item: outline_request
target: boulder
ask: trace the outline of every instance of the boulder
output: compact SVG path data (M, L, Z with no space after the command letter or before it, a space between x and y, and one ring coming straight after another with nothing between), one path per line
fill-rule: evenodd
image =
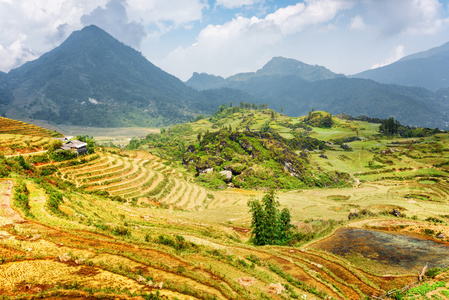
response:
M292 176L298 177L299 175L297 170L293 165L291 162L285 161L284 164L284 170L289 173L290 173L291 177Z
M189 145L187 149L187 152L192 153L196 151L194 150L196 150L194 145Z
M230 182L232 179L232 172L228 170L226 170L218 172L224 177L225 177L224 181L226 182Z
M198 172L200 175L203 174L207 174L212 172L213 170L213 168L204 168L206 169L202 169L198 170Z
M439 239L444 239L445 237L444 233L440 233L435 237Z
M328 157L324 154L320 154L319 157L326 159L328 159Z

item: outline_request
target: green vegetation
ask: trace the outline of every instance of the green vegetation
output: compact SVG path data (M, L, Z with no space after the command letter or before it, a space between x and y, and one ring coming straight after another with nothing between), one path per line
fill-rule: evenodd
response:
M293 227L291 224L291 216L289 211L286 207L280 212L278 208L280 205L276 198L274 190L272 190L265 194L261 201L255 199L248 202L252 216L251 226L252 228L252 242L256 245L285 245L291 240Z
M337 118L325 112L313 111L316 120L329 115L333 123L328 129L316 123L305 124L306 117L290 118L257 104L224 106L211 118L198 118L196 122L173 126L132 142L133 150L95 146L95 153L56 162L46 152L9 157L0 155L0 171L5 178L0 180L1 200L10 198L13 205L28 222L11 221L12 210L0 209L1 234L12 238L0 238L0 272L9 272L1 292L8 297L122 298L128 296L158 299L181 299L189 296L196 299L299 299L312 298L357 299L405 286L416 280L416 267L405 269L394 266L384 266L375 255L361 258L344 257L316 249L317 238L328 236L341 226L362 226L435 236L444 232L446 241L449 194L447 154L449 135L445 133L411 139L379 134L378 124ZM43 148L50 149L51 141L13 134L2 148L5 153L11 153L7 145L42 143ZM250 189L233 189L234 180L245 183ZM334 174L342 182L327 182L329 174ZM442 270L436 280L445 280L448 271ZM348 215L357 211L360 217L348 221ZM444 297L444 292L438 288L431 292ZM211 189L221 185L227 189L222 191ZM274 186L273 190L264 194L267 186ZM392 214L393 210L400 211L401 218ZM431 268L428 278L438 273ZM128 290L117 289L118 284ZM40 290L33 296L25 295Z
M388 119L382 120L381 124L379 128L379 132L389 135L399 135L406 138L413 137L424 137L443 132L437 128L433 129L427 128L411 127L402 125L392 117Z

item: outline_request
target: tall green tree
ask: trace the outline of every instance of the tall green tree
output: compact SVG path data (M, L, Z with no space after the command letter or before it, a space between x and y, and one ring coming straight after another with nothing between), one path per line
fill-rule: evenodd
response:
M379 131L382 133L392 135L397 134L400 126L400 123L392 117L391 117L388 119L382 120L382 122L379 128Z
M248 205L252 214L252 220L251 224L252 230L252 242L256 245L283 245L289 242L291 238L291 230L293 226L291 224L291 218L289 210L285 207L280 213L279 208L280 205L276 198L274 190L270 190L267 194L265 194L261 201L256 199L248 201Z

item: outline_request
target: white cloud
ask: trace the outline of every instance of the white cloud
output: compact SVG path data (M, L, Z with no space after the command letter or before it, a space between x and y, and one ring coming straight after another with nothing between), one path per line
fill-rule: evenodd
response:
M216 6L221 6L228 9L233 9L238 8L244 6L249 6L254 5L264 0L217 0L216 2Z
M366 29L366 26L364 22L362 17L359 15L358 15L351 19L350 28L354 30L362 30Z
M159 35L179 26L190 26L190 22L201 20L202 16L202 10L208 7L206 0L61 0L0 0L0 71L7 71L22 64L28 60L33 59L59 45L72 32L81 28L88 23L93 23L103 28L124 42L133 46L138 46L140 41L147 32L149 27L153 28L151 33Z
M207 0L185 0L181 1L177 0L127 0L128 5L127 9L129 18L147 25L152 24L156 26L156 29L148 33L152 36L158 36L163 34L174 28L181 26L190 26L191 22L202 20L203 14L203 10L208 8Z
M12 1L0 1L0 58L0 70L5 71L18 66L31 59L34 59L43 53L52 49L65 39L73 30L79 29L80 25L79 19L82 14L105 2L105 0L37 0L33 1L19 0Z
M349 9L352 5L352 1L338 0L309 0L304 3L299 3L279 9L263 18L251 17L253 18L237 17L222 25L209 25L200 32L195 43L189 47L179 47L170 53L161 64L165 70L178 75L183 79L187 79L192 73L191 69L200 72L215 73L220 70L222 76L229 76L238 71L254 70L255 66L267 61L271 56L270 48L287 36L303 31L308 26L322 25L326 31L333 27L328 25L341 10Z
M449 20L443 16L444 9L441 3L437 0L397 0L393 1L389 0L367 0L368 15L370 15L383 36L395 36L401 34L433 34L449 23Z
M384 61L380 63L375 63L377 64L372 65L370 69L374 69L388 65L393 63L404 57L404 47L401 45L399 45L395 47L391 54L389 58L388 58Z
M146 35L144 26L140 23L133 21L129 21L125 6L126 4L126 0L109 0L105 7L97 6L90 14L86 14L81 17L82 26L88 26L92 24L96 25L103 29L124 43L136 48L139 48L141 41Z

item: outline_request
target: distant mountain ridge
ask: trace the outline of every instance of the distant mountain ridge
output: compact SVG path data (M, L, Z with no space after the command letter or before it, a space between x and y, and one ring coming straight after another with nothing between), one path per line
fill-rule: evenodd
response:
M356 74L350 77L369 79L382 83L396 84L408 86L418 86L426 88L432 91L436 91L439 89L449 87L449 43L446 43L441 46L433 48L429 50L410 55L403 58L398 61L386 66L375 69L369 70Z
M444 94L436 94L423 88L387 84L383 84L370 80L354 78L348 78L343 75L334 73L323 67L308 65L293 59L275 57L259 70L254 72L236 74L225 79L211 75L203 74L191 78L186 83L194 88L207 89L212 89L217 85L246 92L254 97L260 102L269 104L270 108L280 111L282 109L285 114L292 116L306 115L312 109L324 110L334 114L346 113L355 116L365 115L370 117L385 118L393 117L402 123L412 126L418 126L447 128L449 119L447 115L448 107L444 100Z
M219 76L212 75L204 73L200 73L194 72L192 76L186 83L189 86L199 91L220 88L226 86L226 81L223 77Z
M288 75L292 75L308 81L313 81L345 77L344 75L335 73L322 66L317 65L313 66L294 59L279 57L274 57L269 61L263 67L255 72L239 73L231 76L225 79L221 76L217 76L204 73L199 74L195 72L190 79L186 81L186 84L199 91L204 90L230 86L234 82L239 82L248 80L255 77L280 75L284 76Z
M448 128L449 116L448 91L444 89L437 93L421 88L382 84L371 80L350 78L333 72L321 66L313 66L293 59L275 57L256 72L241 73L226 78L196 72L186 83L165 72L150 62L137 51L123 44L96 26L91 25L73 33L61 45L37 59L7 73L0 73L0 114L19 119L32 118L50 121L61 124L107 127L130 126L165 126L190 120L199 114L212 114L221 104L242 102L268 103L270 108L281 110L287 115L294 116L304 115L313 109L325 110L334 114L346 113L354 116L363 115L381 118L393 117L406 125ZM444 59L446 51L444 47L403 60L408 61L423 61L427 57Z
M243 73L234 75L227 78L228 81L236 81L247 80L250 78L261 76L284 75L293 75L305 80L309 81L313 81L343 77L345 75L334 73L326 68L322 66L315 65L313 66L294 59L287 58L281 57L273 57L270 61L265 64L261 69L253 73Z

